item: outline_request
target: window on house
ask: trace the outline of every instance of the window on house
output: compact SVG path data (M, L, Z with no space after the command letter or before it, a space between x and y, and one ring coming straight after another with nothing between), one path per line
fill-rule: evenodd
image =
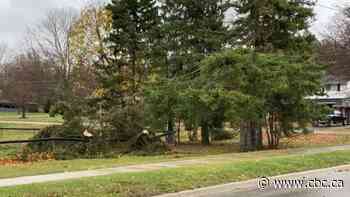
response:
M341 84L338 84L337 87L337 91L340 92L341 90Z

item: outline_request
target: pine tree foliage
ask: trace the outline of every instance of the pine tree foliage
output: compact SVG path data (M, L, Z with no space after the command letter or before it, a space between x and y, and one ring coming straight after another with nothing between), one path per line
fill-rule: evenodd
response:
M310 47L309 43L315 40L315 37L307 31L314 16L313 7L317 1L313 0L239 0L234 3L235 10L239 16L237 20L233 23L236 29L236 37L239 43L248 46L254 47L259 50L268 51L275 50L300 51L301 47L303 49Z
M308 30L314 15L313 8L315 4L314 0L240 0L235 2L234 7L238 15L238 19L233 22L237 46L252 48L258 52L274 52L295 55L303 54L305 59L312 57L314 37ZM242 122L241 135L241 150L256 150L262 148L262 125L249 119ZM273 140L271 147L275 147L278 140ZM275 125L277 121L273 115L271 122ZM274 126L271 130L267 131L272 137ZM253 56L252 61L256 60ZM281 136L275 136L276 139Z
M113 0L106 8L111 15L111 29L103 44L109 53L100 53L99 61L95 65L96 77L98 86L93 99L89 100L89 118L99 121L105 138L121 141L137 136L146 126L157 132L174 132L176 123L181 123L195 135L200 128L202 144L209 145L211 141L211 133L225 129L225 123L229 122L240 126L242 151L256 150L262 147L262 128L266 129L269 148L276 148L282 135L291 135L293 123L304 124L312 119L316 111L312 104L306 97L320 93L323 67L315 63L312 52L314 37L307 31L313 16L312 8L314 0L239 0L235 1L223 0L165 0L161 1L151 0ZM225 14L230 8L234 8L238 14L231 25L227 25ZM168 142L173 143L173 136L169 135Z
M158 62L159 67L157 76L161 79L155 82L159 84L150 83L154 86L150 88L148 99L148 107L150 111L163 111L158 118L164 120L167 130L174 131L172 127L176 118L186 121L190 127L195 127L194 117L187 120L188 114L195 114L190 111L197 107L192 106L186 109L182 108L179 112L179 106L187 105L180 93L174 93L168 94L169 91L177 92L181 92L181 89L186 89L192 80L198 75L200 68L200 61L211 53L220 51L227 45L230 39L230 30L224 21L226 11L230 8L231 4L227 1L217 0L202 1L192 0L166 0L161 3L161 7L160 11L162 19L161 28L161 38L159 41L159 52L155 58ZM167 88L153 88L158 86L162 86ZM159 109L160 104L166 108ZM162 94L158 91L164 91Z
M280 138L283 134L288 135L294 123L298 123L302 125L313 120L318 113L313 102L307 99L308 96L320 94L323 74L324 66L316 64L312 59L306 60L301 56L294 56L272 53L257 53L252 50L241 49L237 49L213 55L202 62L203 66L203 72L198 81L201 93L197 92L199 98L205 99L209 109L222 103L225 103L225 121L231 121L238 118L242 121L250 120L263 127L271 130L267 135L270 148L277 148Z
M106 7L112 14L112 29L109 36L106 40L106 44L112 54L109 55L103 54L102 61L97 64L97 79L100 85L97 99L104 112L104 123L114 131L118 139L128 139L137 133L142 131L143 126L143 85L146 75L146 70L149 65L150 56L153 46L153 37L159 24L158 9L154 0L114 0Z

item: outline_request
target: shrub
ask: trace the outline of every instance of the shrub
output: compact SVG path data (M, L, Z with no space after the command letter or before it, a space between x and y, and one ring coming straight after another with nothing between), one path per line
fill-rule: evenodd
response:
M50 99L48 99L45 103L44 107L43 108L43 109L45 113L49 113L51 108L52 108L52 103Z
M103 128L107 131L103 132L104 133L109 136L110 139L114 139L116 141L123 142L128 141L142 132L144 126L143 121L143 113L139 110L143 108L141 106L135 105L137 106L130 106L126 108L117 108L119 107L111 108L114 110L109 111L105 116L104 120L106 125L110 125L106 128Z
M164 154L170 151L171 151L171 149L168 145L161 141L156 141L151 143L150 143L144 146L140 149L132 149L130 152L135 155L142 156L148 156Z
M304 133L302 134L309 135L307 134L312 134L316 131L312 128L303 128L302 132Z
M212 132L212 140L216 141L220 141L233 139L236 135L233 131L231 131L223 129L213 129Z

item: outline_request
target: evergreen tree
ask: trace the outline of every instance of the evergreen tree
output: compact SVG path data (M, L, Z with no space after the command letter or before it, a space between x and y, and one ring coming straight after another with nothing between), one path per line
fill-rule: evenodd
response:
M159 76L163 78L161 86L167 86L165 92L172 88L178 87L180 89L171 89L175 92L186 89L190 80L198 76L200 68L200 61L205 57L214 52L222 50L228 42L230 35L229 27L224 24L225 13L230 7L229 1L217 0L200 1L196 0L164 0L161 5L162 23L161 30L162 34L159 51L157 58L160 68ZM164 114L167 114L167 127L169 131L174 131L174 123L176 116L176 108L180 105L184 106L181 98L175 98L173 94L164 94L164 97L168 97L161 100L168 103L163 105L167 107ZM209 133L204 132L203 143L209 145ZM191 107L186 110L181 110L181 118L188 117L183 113L193 113L188 111L194 107ZM202 123L202 131L209 131L203 118ZM191 122L186 119L185 122ZM153 95L160 95L155 93Z
M111 54L102 54L102 61L97 66L97 77L100 87L98 97L99 103L103 109L105 118L104 122L114 130L118 138L129 138L135 135L135 133L142 131L143 123L143 84L145 80L146 72L154 42L153 41L153 34L155 34L159 22L158 11L155 0L114 0L106 7L112 14L112 30L106 42Z
M235 27L235 32L236 38L241 45L246 45L252 47L260 51L274 51L278 50L291 51L291 50L300 51L304 50L310 46L310 42L314 41L315 37L307 31L310 26L310 23L314 16L313 7L316 1L314 0L251 0L237 0L234 6L235 10L239 16L237 20L233 23Z
M259 52L272 52L281 51L285 53L295 53L309 56L312 51L312 44L315 40L314 36L308 32L310 22L314 16L313 7L315 4L315 0L306 0L302 1L298 0L239 0L235 2L234 7L239 17L233 24L235 29L235 35L237 43L242 46L247 46ZM251 120L246 120L242 122L241 135L241 150L243 151L256 150L262 148L262 141L261 124ZM256 57L252 56L252 61L254 61ZM277 99L276 101L281 101Z
M315 63L312 59L305 59L302 57L279 53L262 53L246 49L235 49L213 55L205 59L202 63L203 67L201 75L197 81L195 91L190 95L198 97L202 104L202 109L217 109L222 103L225 107L225 121L239 120L245 122L241 126L241 141L243 145L250 145L241 147L243 151L250 151L254 150L258 140L257 136L263 126L266 131L269 148L277 148L281 135L288 133L284 130L296 123L302 126L312 121L314 117L320 114L319 107L315 107L314 103L306 98L312 95L318 95L321 91L321 85L324 67ZM254 55L254 61L251 60ZM243 140L250 140L249 142Z

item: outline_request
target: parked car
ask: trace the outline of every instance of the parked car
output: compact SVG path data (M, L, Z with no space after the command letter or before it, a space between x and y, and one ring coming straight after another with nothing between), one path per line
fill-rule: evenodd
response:
M342 116L344 115L338 114L329 114L331 115L327 115L327 117L325 119L321 120L320 119L317 123L318 126L331 126L335 124L337 125L340 124L343 126L347 125L346 124L346 117Z

